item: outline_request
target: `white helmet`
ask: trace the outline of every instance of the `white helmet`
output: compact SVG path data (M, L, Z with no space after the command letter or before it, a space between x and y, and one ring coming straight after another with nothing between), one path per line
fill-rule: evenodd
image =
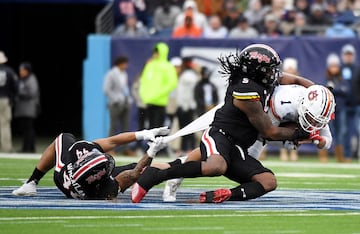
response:
M312 85L306 89L306 90L298 108L299 118L299 124L305 131L310 132L321 129L334 117L335 105L335 99L333 95L329 89L321 85Z

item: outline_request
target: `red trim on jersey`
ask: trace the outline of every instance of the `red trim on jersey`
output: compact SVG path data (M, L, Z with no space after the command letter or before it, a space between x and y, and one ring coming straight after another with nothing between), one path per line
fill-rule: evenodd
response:
M269 105L274 116L276 118L280 121L281 119L281 117L277 114L275 110L275 106L273 102L273 99L270 99Z
M56 138L55 143L55 150L56 164L55 171L60 172L60 171L64 165L61 161L62 147L62 138L63 134L61 134Z
M203 135L203 140L207 143L205 144L207 147L207 149L208 147L210 151L210 155L212 155L214 151L208 136L208 133L210 128L206 130Z
M211 128L208 128L204 133L202 136L202 141L206 148L207 156L208 157L215 154L219 154L218 149L217 151L215 142L209 134L209 132Z

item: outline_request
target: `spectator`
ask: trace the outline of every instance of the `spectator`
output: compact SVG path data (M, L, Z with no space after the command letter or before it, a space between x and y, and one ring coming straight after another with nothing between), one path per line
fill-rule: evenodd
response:
M297 15L295 8L290 8L286 10L286 11L282 18L282 19L279 25L279 28L282 32L284 36L287 36L292 34L296 29L296 23L295 23Z
M40 107L40 91L37 78L33 72L31 64L27 62L22 62L19 67L19 78L18 93L15 100L14 117L15 118L22 136L22 146L19 152L26 153L34 153L36 149L35 141L36 137L35 124L35 120L39 113Z
M285 1L283 0L272 0L271 3L271 8L269 12L267 13L270 13L274 15L280 20L282 18L285 13Z
M268 14L265 16L264 23L264 24L260 34L260 36L265 37L272 37L272 38L281 36L282 34L282 33L279 28L279 19L273 14Z
M175 28L172 33L172 37L175 38L200 38L202 35L202 29L197 26L193 23L193 16L191 11L188 11L186 16L184 20L184 24L181 26Z
M12 131L11 127L12 113L12 106L15 96L17 92L17 76L14 70L10 67L5 64L8 60L4 52L0 51L0 149L4 152L11 152L13 147L12 140Z
M203 30L207 23L207 21L206 16L202 13L198 11L197 5L195 1L193 0L186 0L183 5L183 9L181 13L176 17L175 22L174 28L184 25L183 24L187 15L188 15L190 11L193 17L193 22L196 26L202 30Z
M170 129L174 129L172 127L174 118L176 115L177 104L176 89L172 91L169 96L169 101L167 106L166 107L166 111L167 119L169 120L169 124L165 124L166 127L167 125ZM179 57L173 57L172 59L171 57L170 63L175 67L177 75L177 79L179 77L182 71L182 59Z
M311 6L311 10L307 22L310 26L321 26L326 27L331 25L332 24L332 20L325 14L325 11L323 6L317 3L313 3ZM317 34L321 34L321 32L320 30L315 30L315 33ZM317 31L319 32L316 33L316 31Z
M237 20L241 13L235 6L230 8L224 8L226 9L224 15L223 20L223 24L228 30L229 31L235 27L237 26Z
M202 13L207 17L209 17L213 15L217 15L221 16L221 15L223 12L223 4L224 0L195 0L198 7L198 10Z
M167 0L162 0L162 4L158 6L155 10L154 15L154 25L155 29L159 32L164 31L172 31L175 24L175 20L177 16L181 13L181 8L176 5L173 4Z
M295 16L294 27L294 28L290 33L290 35L297 35L295 36L304 35L308 35L313 34L313 31L311 30L306 29L307 23L306 24L307 19L305 14L302 12L297 12Z
M220 17L217 15L213 15L209 17L208 23L205 27L203 31L203 37L206 38L226 38L228 34L228 31L226 27L222 25L222 21Z
M294 4L297 11L300 12L302 12L307 18L310 14L310 8L309 1L307 0L294 0L295 2Z
M179 126L176 112L177 110L177 98L176 89L174 89L169 95L169 99L168 103L166 107L166 118L164 126L168 126L169 127L171 132L173 133L179 130ZM168 153L170 157L177 157L176 152L179 150L180 144L181 139L177 139L168 144L168 148L167 153ZM177 75L178 79L182 71L182 59L177 56L170 59L170 63L175 67Z
M358 159L360 160L360 66L357 66L357 70L355 75L353 79L352 78L351 86L353 90L354 97L356 101L356 111L355 124L357 132L358 139L357 140L357 145L356 154Z
M337 17L336 18L332 26L327 28L325 32L325 36L327 37L338 38L345 38L343 37L350 38L354 38L357 36L354 30L347 25L351 23L352 22L348 22L346 17L344 16L343 18L341 15Z
M179 128L181 129L194 120L196 104L194 93L195 86L199 79L198 74L195 69L191 58L186 56L183 60L182 71L179 77L178 85L176 90L176 94L177 110L176 112L179 123ZM181 144L180 151L178 155L179 157L184 153L188 153L195 148L195 134L190 134L185 136L181 137Z
M116 28L115 29L112 35L115 36L125 37L138 38L144 38L149 37L149 33L147 28L139 21L137 19L136 15L132 14L133 15L129 15L126 17L126 21L125 23L120 25Z
M114 0L113 7L113 11L115 27L125 23L126 21L127 16L132 15L136 15L137 19L144 25L145 25L150 28L151 24L151 16L149 12L148 11L148 7L145 1L147 0Z
M169 46L162 42L155 45L152 57L145 65L140 78L140 89L139 91L140 97L146 106L146 110L149 115L149 128L152 128L152 126L163 126L165 120L166 112L166 107L168 103L170 93L176 88L177 84L177 76L175 67L168 61Z
M137 109L137 114L138 120L137 118L138 124L138 129L147 129L148 117L146 106L140 97L139 93L140 85L140 76L137 76L135 80L133 81L131 89L131 94L135 101ZM147 147L145 142L140 140L136 142L136 147L135 145L136 151L136 155L139 156L143 154L146 150L146 146Z
M334 53L330 53L327 58L326 81L326 86L330 88L334 95L336 102L335 115L335 119L330 122L330 128L334 139L335 147L335 157L338 162L344 162L344 148L346 136L346 97L348 92L350 88L347 82L344 81L341 74L341 64L339 56ZM320 150L320 161L325 162L327 161L327 151Z
M128 58L124 56L120 56L114 59L112 68L107 72L104 78L103 88L104 92L107 97L108 101L108 107L110 115L110 121L109 136L113 136L121 132L125 132L129 131L130 106L132 101L128 83L128 75L126 70L128 66ZM133 153L128 149L124 150L124 155L133 155Z
M198 81L194 89L194 95L196 103L197 116L200 116L218 104L218 95L216 86L210 81L210 78L211 72L208 67L203 66L201 69L201 80Z
M325 14L329 17L333 19L334 19L339 16L339 11L337 7L337 0L327 0L325 4Z
M345 161L351 161L353 154L352 150L353 148L351 143L354 136L356 136L356 132L354 127L356 122L356 111L357 103L354 97L354 90L350 89L347 93L346 102L346 121L348 130L346 134L344 151ZM355 76L355 74L358 68L356 64L356 51L353 45L347 44L342 47L341 54L341 59L342 63L341 70L342 77L348 85L349 87L353 87L351 85Z
M255 38L258 36L258 32L254 27L250 26L249 25L247 17L240 15L240 16L238 19L237 26L231 30L229 34L229 38Z
M244 15L248 20L249 25L256 28L256 29L260 29L261 24L263 21L266 14L270 9L270 7L268 6L264 6L263 8L262 1L260 0L250 0L248 5L249 5L247 9L244 11Z

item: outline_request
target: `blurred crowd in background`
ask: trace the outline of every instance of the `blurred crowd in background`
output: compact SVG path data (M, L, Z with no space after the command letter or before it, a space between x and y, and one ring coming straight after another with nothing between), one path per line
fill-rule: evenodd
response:
M143 0L115 0L113 4L114 19L115 25L112 35L126 37L148 37L197 38L245 38L311 35L330 37L357 37L360 29L359 21L360 9L360 0L354 0L229 0L153 0L149 1Z

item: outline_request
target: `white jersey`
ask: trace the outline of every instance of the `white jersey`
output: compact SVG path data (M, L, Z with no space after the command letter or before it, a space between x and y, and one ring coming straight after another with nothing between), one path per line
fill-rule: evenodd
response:
M297 85L280 85L275 88L274 92L270 101L270 109L268 113L271 119L273 124L277 126L281 123L286 122L298 122L298 107L302 99L303 95L306 91L305 87Z
M280 85L275 88L274 92L270 101L270 109L268 113L274 125L278 126L282 123L287 122L298 122L298 108L302 99L303 95L306 91L305 87L297 85ZM262 151L266 145L263 140L257 140L248 150L249 155L257 159L259 158ZM332 141L332 137L329 126L327 125L322 129L320 131L320 135L326 139L326 143L323 149L329 149L331 145ZM279 145L279 142L276 143Z

